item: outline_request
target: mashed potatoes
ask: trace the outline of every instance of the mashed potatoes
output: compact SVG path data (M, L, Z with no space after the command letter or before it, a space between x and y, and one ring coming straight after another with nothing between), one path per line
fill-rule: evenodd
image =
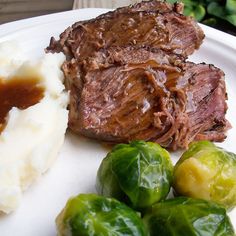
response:
M68 120L68 112L66 109L68 102L68 97L66 92L64 92L63 77L60 67L64 60L64 56L60 54L51 55L51 54L46 55L41 59L35 62L25 61L25 57L19 51L16 46L11 43L2 43L0 46L0 77L6 80L17 76L17 78L35 78L39 79L40 83L44 88L43 98L38 103L23 110L13 107L10 111L8 115L4 130L0 134L0 211L8 213L14 210L19 204L22 196L22 192L29 186L43 173L48 169L55 159L63 142Z

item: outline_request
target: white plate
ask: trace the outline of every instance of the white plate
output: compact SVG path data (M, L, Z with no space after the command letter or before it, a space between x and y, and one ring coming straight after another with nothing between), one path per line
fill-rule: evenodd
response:
M65 204L68 198L79 193L95 192L94 186L97 169L102 159L106 155L107 149L97 142L76 136L67 132L65 143L55 164L37 183L32 186L25 192L21 206L12 214L5 216L0 216L0 236L51 236L56 235L55 223L54 222L55 218ZM58 36L66 27L79 20L89 19L107 11L106 9L84 9L38 17L6 24L0 26L0 42L11 39L15 40L20 42L25 52L34 58L43 55L43 49L48 45L51 36ZM236 38L208 27L202 26L206 35L204 42L200 50L195 53L190 59L195 62L204 62L213 64L223 69L226 75L227 90L229 98L228 103L229 108L227 116L234 128L229 131L227 140L219 145L231 151L236 153L236 69ZM229 213L236 229L236 210ZM174 152L173 159L176 162L178 154Z

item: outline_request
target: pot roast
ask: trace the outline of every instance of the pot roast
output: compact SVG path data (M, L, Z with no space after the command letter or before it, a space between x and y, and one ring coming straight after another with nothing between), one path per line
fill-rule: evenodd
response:
M182 15L182 5L178 3L174 5L159 1L154 0L146 2L143 2L130 7L119 8L115 11L104 14L96 18L87 21L77 22L62 33L58 42L53 37L47 50L53 52L59 52L63 51L68 58L74 57L79 61L81 61L100 49L115 46L133 45L136 46L149 46L155 48L160 48L186 57L194 52L195 49L198 49L204 37L204 34L202 30L193 19Z
M120 8L113 12L109 12L91 20L78 22L61 34L57 42L53 37L46 51L55 52L62 52L68 57L62 67L66 80L66 86L70 93L69 127L75 132L89 137L111 142L127 142L140 139L154 141L164 146L174 150L178 148L186 148L191 141L203 139L214 141L223 141L226 136L226 131L230 126L225 117L227 106L226 102L227 98L223 71L211 65L186 62L187 56L193 53L200 45L204 37L203 32L194 20L181 14L183 8L181 4L172 5L165 2L152 0L153 1L142 2L129 7Z

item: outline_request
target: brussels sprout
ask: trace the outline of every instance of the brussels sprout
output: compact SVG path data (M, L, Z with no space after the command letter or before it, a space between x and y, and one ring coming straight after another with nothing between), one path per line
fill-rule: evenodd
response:
M154 203L166 198L169 192L173 176L173 166L168 152L157 144L156 143L140 141L134 141L129 144L118 144L113 149L103 160L99 168L97 175L97 182L96 186L99 193L105 196L114 197L125 202L135 208L144 208L150 206Z
M208 141L200 141L191 144L188 150L181 156L174 169L174 177L173 186L177 194L180 195L196 198L200 198L217 202L224 205L227 208L233 208L236 204L236 154L228 152Z
M149 230L150 236L234 236L234 230L229 218L226 213L226 210L218 204L204 200L187 198L183 197L178 197L180 198L170 199L153 205L149 212L144 216L144 222Z
M121 235L146 236L147 234L144 225L141 219L137 213L130 208L116 200L111 198L107 198L93 194L81 194L73 198L69 199L65 207L58 216L56 220L57 228L59 236L77 236L81 235L86 236L92 236L96 235L107 236L123 236Z

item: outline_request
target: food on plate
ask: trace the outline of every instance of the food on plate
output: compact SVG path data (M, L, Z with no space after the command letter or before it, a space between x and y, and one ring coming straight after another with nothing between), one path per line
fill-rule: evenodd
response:
M127 235L138 236L146 236L147 232L141 219L137 212L128 207L124 204L114 199L96 195L97 194L81 194L77 196L69 199L65 207L58 216L56 220L58 235L61 236L75 236L79 235L88 236L98 235L117 236Z
M48 54L38 61L33 62L28 59L13 42L0 43L0 121L1 125L0 138L0 211L8 213L14 210L19 204L22 197L22 192L26 189L43 173L50 167L56 157L63 142L68 120L68 112L66 108L68 103L68 94L64 91L63 76L60 68L65 56L61 54L55 55Z
M227 208L233 208L236 204L236 154L227 151L208 141L201 141L192 143L187 151L185 151L177 163L174 169L174 177L173 186L177 194L195 198L200 198L214 201L223 205Z
M114 197L122 201L124 201L131 206L135 208L145 208L150 206L154 203L166 198L170 190L173 176L173 166L168 152L159 145L151 142L138 141L134 141L129 144L119 144L114 147L103 160L99 168L97 175L96 187L99 194L110 197Z
M81 194L75 197L69 199L65 207L56 218L57 231L59 236L80 235L111 235L180 236L207 236L234 236L235 234L233 226L227 214L227 210L223 205L213 201L199 198L181 197L165 200L170 188L173 177L173 168L170 157L168 152L158 144L150 142L138 141L134 141L129 144L118 144L107 155L103 160L99 168L97 175L96 185L98 192L101 196L94 194ZM196 158L203 156L211 157L201 160L203 164L199 170L199 173L205 171L206 175L198 177L200 180L208 175L207 170L204 164L210 164L212 168L221 169L224 176L231 175L236 172L233 168L229 170L229 165L235 166L235 154L229 153L207 141L201 141L196 143L191 144L189 150L184 153L179 162L195 157ZM196 191L202 192L206 190L202 184L193 183L193 187L196 187ZM224 193L224 185L230 186L230 182L220 180L222 184L221 189ZM186 165L186 173L196 170ZM188 186L188 178L191 182L192 176L186 176L185 180ZM127 204L143 213L135 211L128 207ZM227 168L224 169L224 162L227 162ZM219 168L214 166L219 163ZM228 193L233 196L233 192ZM221 195L220 190L217 194Z
M186 62L187 56L200 46L204 37L203 31L192 18L181 15L184 6L178 3L174 5L161 1L153 0L139 3L129 7L120 8L91 20L78 22L61 34L57 42L53 37L46 51L55 52L63 52L67 59L62 66L65 76L65 84L70 93L69 127L75 132L92 138L116 143L137 140L153 141L171 149L187 148L188 144L195 140L223 141L226 137L226 131L231 127L225 116L227 108L226 100L227 98L223 71L211 65Z
M70 127L76 132L92 138L96 137L101 140L117 142L127 142L131 140L152 140L166 147L174 149L187 147L190 142L197 139L206 139L216 141L224 141L225 133L229 126L225 116L227 108L224 74L221 70L211 65L189 63L183 63L176 55L169 55L160 50L152 52L144 48L138 49L129 48L113 48L97 53L95 57L83 61L87 72L81 85L82 80L69 80L71 93L70 102ZM76 62L65 70L65 74L70 73L70 69L77 68Z
M154 48L161 48L165 50L170 51L179 55L187 56L193 53L195 49L198 49L204 37L204 34L202 30L192 18L184 16L180 13L182 10L182 5L178 4L171 6L170 4L154 0L147 2L143 2L130 7L125 7L102 15L87 21L77 22L67 29L60 35L60 38L57 42L52 36L50 44L47 50L54 52L64 52L68 59L74 58L80 62L100 49L107 48L114 46L121 46L128 45L141 46L145 45Z
M158 203L152 206L148 213L144 217L144 222L149 230L150 236L194 236L196 235L201 236L207 236L205 235L214 236L234 236L234 230L229 218L226 213L226 210L221 206L215 203L208 201L204 200L179 197L180 198L171 199Z

